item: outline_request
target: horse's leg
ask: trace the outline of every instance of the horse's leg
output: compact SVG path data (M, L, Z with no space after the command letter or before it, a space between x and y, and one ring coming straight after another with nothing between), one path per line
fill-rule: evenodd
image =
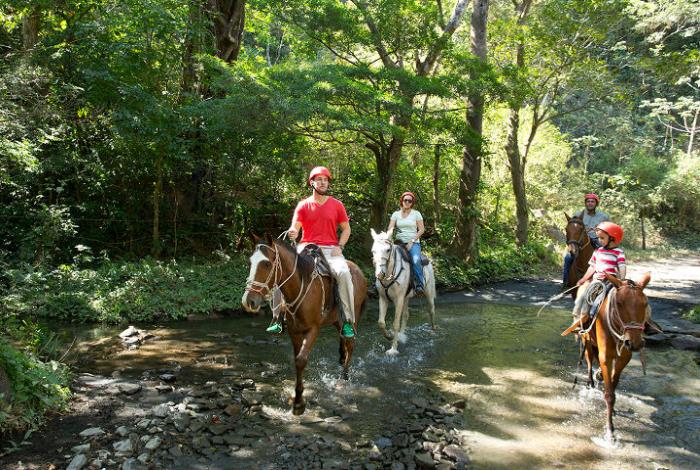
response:
M391 334L386 330L386 324L385 319L388 308L388 303L387 292L380 286L378 286L379 296L379 313L378 324L383 334L387 339L391 340L392 338Z
M295 353L296 382L295 397L293 408L293 414L298 415L302 414L305 409L305 401L303 398L303 372L308 362L308 358L310 351L318 337L319 329L317 326L312 328L304 335L296 335L292 337Z
M613 369L613 351L609 352L602 348L600 348L598 357L604 384L604 397L606 402L607 412L607 427L606 436L609 440L613 438L614 429L612 419L615 401L615 392L612 375Z
M592 345L590 344L590 340L587 340L581 337L582 345L584 349L584 354L587 365L588 381L588 385L591 389L594 387L593 374L593 370L594 354Z
M430 318L431 326L432 330L436 330L437 326L435 320L435 304L436 292L434 275L434 271L431 269L429 273L430 280L428 282L427 296Z
M290 339L291 337L294 352L296 376L295 393L293 408L293 413L296 415L302 414L305 408L305 403L303 397L303 367L300 367L296 359L298 356L303 343L303 336L300 334L290 334Z
M406 332L405 333L409 316L409 303L407 299L404 303L403 311L401 317L401 326L398 335L398 339L400 343L405 344L407 340Z
M349 373L348 375L349 368L349 364L353 354L354 348L355 343L354 338L347 338L341 337L340 342L340 346L344 353L344 360L342 364L343 368L342 377L345 381L349 379Z
M395 314L393 322L393 332L392 345L390 349L386 351L386 355L398 355L398 334L400 326L401 318L404 308L404 303L408 300L399 292L397 292L395 298Z

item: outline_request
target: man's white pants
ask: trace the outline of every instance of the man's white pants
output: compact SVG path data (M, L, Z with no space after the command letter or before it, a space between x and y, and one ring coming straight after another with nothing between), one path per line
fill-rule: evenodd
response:
M354 324L355 319L354 304L354 287L352 281L352 276L347 261L342 254L338 256L330 255L335 247L329 246L320 246L321 249L330 267L332 275L336 281L338 289L343 312L346 321ZM305 245L299 244L298 250L300 253Z

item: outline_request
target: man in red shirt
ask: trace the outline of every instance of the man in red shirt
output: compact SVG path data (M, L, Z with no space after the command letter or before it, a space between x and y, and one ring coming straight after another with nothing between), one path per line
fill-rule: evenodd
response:
M311 170L307 183L312 187L313 194L297 204L288 234L290 240L295 240L301 228L303 234L299 247L299 251L307 244L312 243L318 245L321 249L330 266L333 275L339 287L339 294L345 319L341 332L344 337L354 337L354 292L351 273L343 254L343 250L350 236L351 232L349 221L344 205L338 200L327 194L331 179L331 175L327 167L316 167ZM336 234L339 226L341 230L340 237Z

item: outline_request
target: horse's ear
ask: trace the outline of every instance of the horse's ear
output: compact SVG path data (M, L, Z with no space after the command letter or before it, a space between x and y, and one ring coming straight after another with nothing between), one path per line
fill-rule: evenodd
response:
M637 284L643 289L647 286L650 281L651 277L651 272L647 272L643 274L641 279Z
M606 279L610 282L617 288L621 287L623 285L623 281L619 279L615 276L606 272L605 275Z
M266 240L268 245L271 246L273 245L273 240L271 235L269 234L271 233L267 233L265 234L265 238Z
M571 218L568 214L564 213L564 214L566 218L568 223L571 219Z
M258 237L254 232L253 234L252 230L248 232L248 235L252 243L253 247L259 243L260 237Z
M377 235L376 231L372 228L371 229L371 234L373 239L376 240L377 236Z

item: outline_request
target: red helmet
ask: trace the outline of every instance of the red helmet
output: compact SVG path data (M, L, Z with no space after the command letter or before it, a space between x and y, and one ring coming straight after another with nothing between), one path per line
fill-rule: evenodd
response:
M600 199L599 196L593 193L589 193L584 196L584 201L590 199L594 199L598 205L600 203Z
M403 198L408 195L409 197L410 195L413 200L413 204L415 204L416 197L415 197L414 193L413 193L409 191L405 191L400 197L399 204L401 205L403 201Z
M326 176L329 180L332 179L330 171L326 167L322 166L317 166L312 169L309 175L308 182L310 184L312 180L318 176L322 175Z
M599 224L596 228L606 233L618 243L622 241L624 234L623 229L618 225L614 223L608 221L604 221Z

